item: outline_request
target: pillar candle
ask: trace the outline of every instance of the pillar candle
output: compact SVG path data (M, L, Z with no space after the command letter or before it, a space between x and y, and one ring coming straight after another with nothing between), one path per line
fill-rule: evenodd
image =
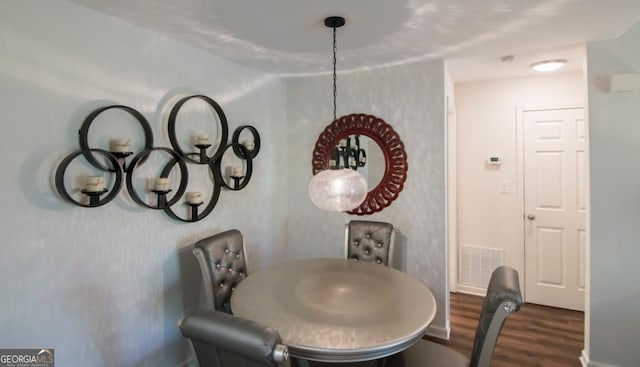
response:
M241 143L246 147L244 148L246 148L251 151L252 150L256 147L255 146L254 141L250 140L246 140Z
M197 134L199 135L195 135L194 140L195 144L198 145L204 145L209 144L209 139L207 135L203 134Z
M168 183L168 178L161 178L163 177L156 179L155 182L154 189L158 191L164 191L168 190L169 182Z
M85 182L85 190L89 192L99 192L103 191L105 187L105 184L102 176L88 176Z
M113 152L129 152L130 148L129 143L130 143L130 139L126 140L127 139L111 139L110 142L110 151Z
M198 204L202 203L202 194L199 192L187 192L186 195L186 202L189 203L194 204Z

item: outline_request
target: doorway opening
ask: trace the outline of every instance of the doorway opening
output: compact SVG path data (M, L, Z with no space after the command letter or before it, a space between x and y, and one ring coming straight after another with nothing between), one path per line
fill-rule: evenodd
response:
M585 84L582 72L576 71L548 76L523 77L459 83L455 85L456 160L455 181L455 204L455 236L449 235L451 259L457 255L457 261L450 261L451 290L484 296L488 277L493 269L502 264L513 266L521 275L521 287L527 300L526 274L525 225L524 210L524 156L519 151L523 135L518 123L524 110L580 107L584 105ZM547 283L559 282L548 274L555 276L558 272L549 270L545 274ZM550 231L543 233L557 239L563 236L557 232ZM581 181L584 198L588 186L586 179ZM554 129L553 123L547 123L543 129ZM584 251L578 254L583 265ZM586 241L586 232L582 230L582 238ZM551 155L547 155L547 161L552 162ZM582 164L587 165L584 153ZM530 108L522 106L544 106Z

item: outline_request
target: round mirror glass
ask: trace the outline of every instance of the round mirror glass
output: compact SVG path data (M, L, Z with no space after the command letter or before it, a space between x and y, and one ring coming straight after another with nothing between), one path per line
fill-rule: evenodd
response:
M360 136L360 148L366 152L366 164L362 167L358 167L358 172L362 174L367 181L368 187L371 189L375 188L381 181L384 175L386 164L384 156L381 149L375 141L370 138L365 136Z

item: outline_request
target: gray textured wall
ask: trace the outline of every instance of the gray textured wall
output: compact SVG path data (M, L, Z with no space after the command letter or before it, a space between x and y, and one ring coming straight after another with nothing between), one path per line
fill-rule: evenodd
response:
M0 348L56 348L56 366L178 366L187 356L188 346L175 326L183 311L197 303L199 296L199 271L187 246L197 239L230 228L239 228L246 237L251 266L265 267L278 258L285 240L286 201L281 200L287 189L284 137L281 133L286 120L285 82L253 71L163 37L63 1L8 1L0 3L0 106L3 118L0 170L3 174L0 200L2 244L0 254ZM154 132L156 146L170 146L166 134L166 105L178 94L199 92L218 100L226 113L231 129L247 122L258 127L264 146L254 162L254 177L247 188L239 192L223 192L213 213L201 222L189 224L175 222L161 212L137 207L124 192L105 207L87 209L67 204L54 193L50 178L61 157L78 148L78 130L86 114L102 103L121 103L136 108L148 118ZM91 132L123 136L119 127L111 127L105 120Z

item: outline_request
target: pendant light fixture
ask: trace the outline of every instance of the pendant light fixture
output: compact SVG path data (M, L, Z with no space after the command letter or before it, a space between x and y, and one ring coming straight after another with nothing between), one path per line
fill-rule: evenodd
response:
M324 210L333 211L346 211L351 210L359 206L365 199L368 192L367 183L364 177L355 170L347 168L339 169L332 169L329 168L314 175L309 183L308 190L310 198L317 207ZM333 29L333 121L337 121L336 114L337 85L336 66L336 55L337 51L336 40L336 29L345 25L345 19L338 16L331 16L324 20L325 26Z

